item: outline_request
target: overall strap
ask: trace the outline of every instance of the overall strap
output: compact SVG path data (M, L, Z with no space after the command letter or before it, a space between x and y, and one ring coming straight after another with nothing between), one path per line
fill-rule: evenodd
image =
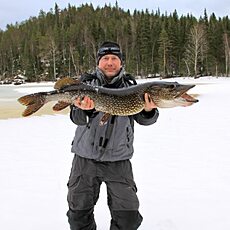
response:
M82 82L86 82L91 81L97 79L97 76L94 74L84 73L80 78L80 79Z
M130 74L125 74L124 76L124 80L130 85L137 85L137 83L134 77Z

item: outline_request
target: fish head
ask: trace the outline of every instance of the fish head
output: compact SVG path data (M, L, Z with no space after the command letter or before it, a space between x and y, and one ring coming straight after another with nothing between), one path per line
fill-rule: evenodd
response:
M190 95L186 92L195 86L196 85L186 84L180 84L177 82L162 82L164 83L154 85L150 87L150 92L149 94L151 98L156 104L159 108L168 108L180 106L189 106L199 101Z

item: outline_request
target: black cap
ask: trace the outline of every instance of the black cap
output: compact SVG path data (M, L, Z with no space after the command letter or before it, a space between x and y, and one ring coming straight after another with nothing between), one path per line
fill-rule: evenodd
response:
M123 61L123 56L121 51L120 48L119 44L118 44L114 42L107 41L103 43L100 47L97 53L97 63L98 65L99 61L104 55L111 54L118 56L121 61Z

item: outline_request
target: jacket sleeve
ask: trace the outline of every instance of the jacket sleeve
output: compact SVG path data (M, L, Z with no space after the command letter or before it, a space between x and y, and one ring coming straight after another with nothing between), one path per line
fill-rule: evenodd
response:
M139 113L134 115L134 119L138 124L147 126L148 125L154 124L157 120L159 116L159 112L158 109L153 109L152 111L148 112L144 111L144 110Z
M75 123L77 125L86 125L88 123L89 119L90 118L91 118L95 117L98 113L95 109L91 110L83 110L73 105L71 105L70 118L74 124Z

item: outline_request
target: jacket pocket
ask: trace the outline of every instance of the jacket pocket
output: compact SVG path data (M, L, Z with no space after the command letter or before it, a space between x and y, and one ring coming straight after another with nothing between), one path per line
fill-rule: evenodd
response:
M127 146L128 148L132 146L131 145L133 144L133 138L134 134L133 136L133 130L131 126L127 126L129 127L126 127L126 132Z

